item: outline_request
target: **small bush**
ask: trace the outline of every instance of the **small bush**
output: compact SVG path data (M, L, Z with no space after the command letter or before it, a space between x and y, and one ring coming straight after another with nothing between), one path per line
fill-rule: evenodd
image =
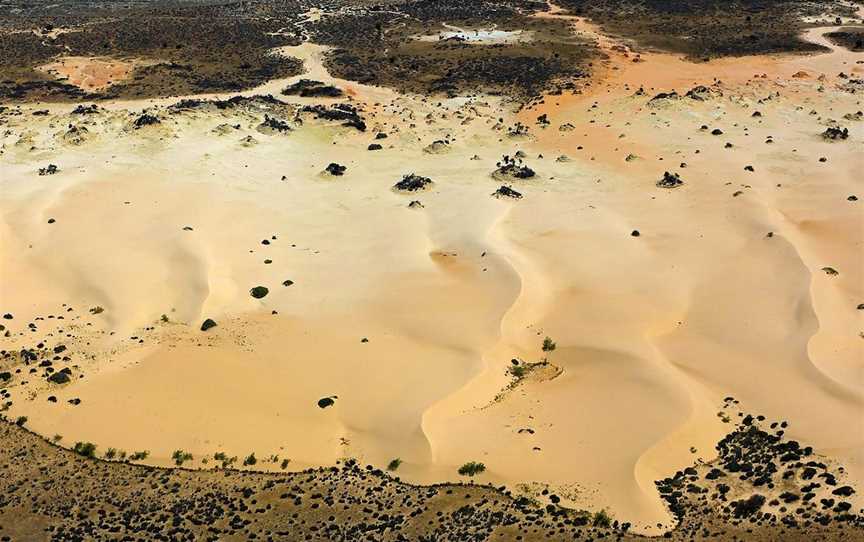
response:
M91 458L95 457L96 445L92 443L88 442L76 442L73 448L74 452L82 456Z
M26 423L28 419L26 416L21 416L16 419L15 424L21 427L23 427Z
M458 474L465 476L474 476L485 471L487 469L483 463L470 461L461 466L458 470Z
M396 471L402 463L402 461L400 458L396 458L392 460L388 463L387 470L389 471Z
M223 452L218 452L214 454L213 458L217 461L224 462L228 459L227 455Z
M185 462L193 459L193 455L180 449L173 451L172 458L177 466L181 466Z
M607 528L611 527L612 519L609 515L604 509L595 513L593 517L593 526L598 527Z
M110 460L114 458L117 454L117 450L114 448L108 448L108 449L105 453L105 458Z
M252 466L256 464L257 462L254 452L248 456L244 459L243 464L245 466Z
M149 451L145 450L143 451L139 451L133 452L130 456L130 460L133 461L140 461L146 459L149 455Z
M52 438L52 442L56 443L62 440L63 436L59 434L55 434Z
M545 337L543 341L542 350L545 352L550 352L555 350L556 348L556 344L549 336Z
M526 366L522 365L518 365L514 366L511 366L509 371L513 377L517 378L521 378L526 375L528 370Z
M283 459L281 463L280 467L282 470L286 469L290 462L290 459Z

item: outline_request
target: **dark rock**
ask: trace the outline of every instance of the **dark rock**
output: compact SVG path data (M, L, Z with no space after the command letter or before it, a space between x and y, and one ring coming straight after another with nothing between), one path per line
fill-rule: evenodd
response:
M663 176L656 184L657 187L670 189L679 187L684 184L684 182L677 173L671 173L667 171L663 175Z
M250 294L253 298L260 299L264 297L269 294L269 289L263 286L257 286L250 289Z
M523 194L507 186L501 185L492 195L495 197L500 198L504 197L514 199L521 199Z
M202 324L200 329L202 330L200 331L206 331L212 328L217 326L217 323L213 320L209 318L207 318Z
M341 97L344 93L338 88L330 85L326 85L322 82L308 79L300 79L300 80L286 87L282 92L283 95L298 95L302 97Z
M347 167L336 163L330 163L324 170L331 175L336 176L342 176L347 169Z
M822 137L827 140L835 141L840 140L846 140L849 136L849 132L848 128L829 127L822 133Z
M49 165L43 168L39 168L38 173L41 176L51 175L55 174L60 170L57 166L53 164L49 164Z
M429 178L421 176L412 173L404 176L402 180L401 180L394 185L394 189L401 191L406 191L411 192L425 189L434 182Z
M161 122L159 118L153 115L148 114L144 113L137 118L133 123L133 126L137 129L147 126L159 124Z

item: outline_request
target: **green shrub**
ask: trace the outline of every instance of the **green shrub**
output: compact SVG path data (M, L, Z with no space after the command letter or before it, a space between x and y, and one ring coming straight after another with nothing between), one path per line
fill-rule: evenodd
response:
M593 519L593 525L596 527L609 528L612 522L612 518L609 515L604 509L595 513Z
M248 456L244 459L243 464L245 466L251 466L256 464L257 462L254 452Z
M458 474L465 476L474 476L485 471L487 469L483 463L471 461L464 464L458 470Z
M526 366L522 365L518 365L514 366L511 366L509 371L513 377L517 378L521 378L526 375L528 370Z
M396 471L402 463L402 461L400 458L396 458L392 460L388 463L387 470L389 471Z
M290 459L283 459L281 463L280 467L282 470L286 469L290 462Z
M185 462L193 459L192 454L178 449L173 452L172 458L177 466L181 466Z
M15 424L22 427L27 422L28 418L25 416L21 416L16 419Z
M91 458L95 457L96 445L92 443L88 442L76 442L73 448L74 452L82 456Z
M108 448L108 449L105 453L105 458L110 460L114 458L117 454L117 450L114 448Z
M130 460L133 461L140 461L146 459L149 455L149 451L145 450L143 451L139 451L133 452L130 456Z
M550 352L555 350L556 348L556 344L549 336L545 337L543 342L542 349L545 352Z

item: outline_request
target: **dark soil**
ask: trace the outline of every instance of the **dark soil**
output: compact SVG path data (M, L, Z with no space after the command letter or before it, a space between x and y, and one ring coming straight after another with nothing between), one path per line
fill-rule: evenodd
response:
M184 4L161 1L115 6L69 0L52 9L22 2L25 8L18 12L0 14L0 28L17 30L0 34L0 99L56 100L61 101L110 98L140 98L211 92L228 92L251 88L271 79L299 74L303 65L299 60L267 54L270 48L300 43L300 36L289 32L278 35L270 34L290 25L313 2L298 0L264 2L251 6L237 2L228 2L221 5ZM138 58L157 63L136 69L130 79L98 93L88 93L33 69L59 56L111 56L119 58ZM53 37L45 35L45 30L52 27L73 29ZM272 17L277 4L289 8Z
M852 15L851 9L831 0L560 0L559 4L575 14L588 17L609 32L647 47L682 53L693 59L709 59L713 57L737 56L781 52L809 52L824 51L823 47L800 40L799 35L805 25L801 21L802 15L820 15L827 12L833 15Z
M628 532L629 523L558 506L559 498L553 493L536 501L511 495L509 491L476 484L409 485L375 467L346 460L334 466L295 473L264 473L217 468L207 470L165 469L97 459L104 451L88 443L77 443L78 453L58 447L10 421L0 421L0 460L4 473L0 481L0 534L13 540L456 540L486 541L604 539L623 541L650 540ZM839 484L831 470L810 449L756 426L748 415L717 447L720 459L710 465L690 467L656 484L680 522L665 538L672 540L777 540L792 541L860 539L864 532L860 516L841 503L853 488ZM769 513L766 509L779 506L757 483L764 478L784 481L783 501L802 495L784 512ZM836 484L830 508L825 506L826 498L807 498L816 479L821 485ZM731 486L743 497L727 500Z
M503 93L516 97L533 96L543 90L573 88L577 79L587 76L589 62L596 54L594 47L574 36L564 21L541 20L527 16L538 9L547 9L541 2L491 1L466 2L455 0L420 0L390 5L387 10L373 10L363 13L325 18L311 29L314 41L337 47L327 59L326 66L335 76L364 83L391 87L400 91L427 94L461 95L481 92ZM435 33L445 29L442 22L468 29L489 28L493 25L502 30L522 30L534 32L533 42L512 44L473 44L458 40L420 41L415 36Z
M844 28L834 32L826 33L825 36L834 44L855 52L864 52L864 28Z

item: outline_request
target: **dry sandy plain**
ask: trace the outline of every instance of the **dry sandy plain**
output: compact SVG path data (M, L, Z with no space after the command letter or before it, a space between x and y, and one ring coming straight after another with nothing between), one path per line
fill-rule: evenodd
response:
M864 265L862 55L827 42L825 26L808 31L807 39L831 47L825 54L759 56L694 63L667 52L640 52L572 16L573 31L598 42L608 57L595 66L598 76L577 94L549 95L521 109L502 97L426 98L331 78L320 62L326 48L308 43L276 52L302 58L308 73L242 93L247 96L273 94L302 77L338 86L348 98L279 97L287 106L254 99L235 107L172 107L179 99L105 102L92 114L73 114L70 104L29 104L4 110L0 228L0 296L6 331L3 349L66 346L54 368L70 367L70 384L46 382L44 368L19 370L7 388L8 419L26 416L26 427L66 447L92 441L101 457L109 449L150 452L141 463L171 467L175 449L192 454L183 467L212 468L214 453L259 459L254 469L296 471L351 458L382 467L400 457L400 478L419 484L465 480L456 469L470 460L486 464L475 480L534 496L548 488L573 507L606 511L644 533L662 532L675 524L653 483L684 466L715 459L715 443L731 430L723 398L734 397L745 411L788 422L786 433L843 467L852 486L864 480ZM347 102L357 107L369 128L364 132L300 111L303 105ZM53 66L93 87L129 71L96 58L96 65ZM537 176L503 181L492 176L497 162L520 151ZM425 190L402 194L392 185L411 172L433 179ZM685 182L672 189L656 186L667 170ZM827 140L822 133L835 125L848 129L848 139ZM286 132L261 127L266 115L286 120ZM491 196L502 183L521 193L521 199ZM331 161L348 167L341 177L323 171ZM160 122L135 127L143 111ZM249 295L256 285L270 289L261 300ZM547 336L557 345L551 352L541 348ZM527 370L517 378L513 359ZM56 174L37 174L52 163ZM201 331L207 317L218 326Z

